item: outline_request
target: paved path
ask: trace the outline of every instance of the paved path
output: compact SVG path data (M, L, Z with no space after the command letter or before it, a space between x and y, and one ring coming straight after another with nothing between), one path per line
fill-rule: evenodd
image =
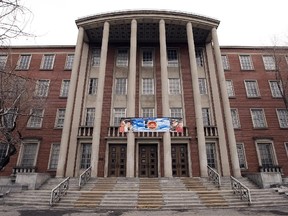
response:
M273 208L265 208L257 209L253 208L231 209L212 209L194 210L172 211L156 211L158 210L150 211L136 211L132 210L126 211L110 210L75 210L70 209L62 210L50 208L49 209L45 209L29 208L17 206L0 206L0 215L3 216L253 216L263 216L288 215L288 206Z

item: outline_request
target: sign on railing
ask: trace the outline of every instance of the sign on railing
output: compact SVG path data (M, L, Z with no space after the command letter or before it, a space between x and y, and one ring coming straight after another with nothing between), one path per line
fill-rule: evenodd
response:
M220 176L213 168L208 165L207 166L208 170L207 168L209 180L213 182L213 184L214 184L218 187L220 188L221 186L221 181Z
M251 205L252 204L250 191L249 188L240 182L235 178L231 176L230 179L231 177L231 186L234 193L234 194L239 196L241 200L246 200L248 201L248 205Z
M70 177L68 177L60 183L54 188L52 189L51 193L50 202L50 206L53 206L53 204L60 201L61 197L62 197L67 194L67 192L69 188L69 181Z
M81 188L83 186L90 180L91 176L91 171L92 167L91 166L88 168L80 175L79 180L79 188Z

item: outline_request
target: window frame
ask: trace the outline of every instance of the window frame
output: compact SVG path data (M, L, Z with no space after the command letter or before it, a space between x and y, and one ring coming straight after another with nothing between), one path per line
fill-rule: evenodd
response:
M237 108L230 108L231 115L233 127L235 129L240 129L241 127L240 119L239 117L239 113ZM234 112L235 114L233 117L233 111L236 111Z
M170 67L177 67L179 66L179 62L178 49L174 48L168 48L167 51L167 66Z
M93 49L92 47L91 56L91 66L94 67L98 67L100 66L101 56L101 48L98 48L94 47Z
M72 53L66 55L65 67L63 68L66 70L72 70L73 66L73 65L75 54L70 54Z
M49 161L48 166L48 170L57 170L59 160L60 150L60 143L52 143L50 149ZM54 147L54 146L57 146L56 153ZM55 158L56 156L57 158L57 159ZM58 156L57 154L58 152ZM52 166L53 164L53 168ZM55 166L57 167L54 167Z
M150 117L155 117L155 109L151 107L144 107L146 108L142 108L142 116L143 118ZM149 112L147 114L149 115L147 116L144 111L145 110ZM151 112L149 111L152 111L152 115L150 115Z
M181 87L181 82L180 78L168 78L168 90L170 95L180 95L182 94Z
M127 95L127 78L119 77L120 78L115 78L115 95Z
M243 54L239 55L239 57L240 67L242 71L252 71L254 70L253 59L252 61L252 56L247 54ZM244 58L245 56L245 60Z
M250 112L253 128L256 129L267 129L268 127L267 123L266 118L265 112L263 108L252 108L251 107ZM257 122L254 120L260 121L259 118L257 119L253 118L256 117L258 116L254 116L253 113L253 111L261 111L262 120L260 120L263 122L263 126L259 126ZM254 114L256 114L255 112ZM259 115L258 118L259 117L260 117Z
M199 91L200 95L206 95L208 94L207 83L207 82L206 78L198 78Z
M153 50L151 49L143 49L142 52L142 67L152 67L154 66L153 55ZM151 58L150 60L150 55L147 59L147 55L145 55L145 53L148 54L149 52L149 56L151 53Z
M209 142L205 142L206 155L207 159L207 165L208 165L212 168L217 170L218 166L218 162L219 160L217 152L217 146L216 142L210 141ZM214 160L215 168L213 165L212 167L210 163L209 165L209 160L210 158L208 156L208 144L212 147L213 145L213 155L214 155L212 159ZM212 155L211 153L210 155Z
M256 80L244 80L244 82L246 93L247 98L260 98L261 96L259 88L258 81ZM248 83L254 83L253 90L251 87L253 86L251 85L248 86ZM254 90L256 93L256 95L254 95ZM255 86L255 90L254 88Z
M16 70L29 70L32 57L32 54L21 54L20 53L19 58L17 62ZM25 57L29 58L28 59L24 61L24 58L22 62L22 56L23 58ZM23 67L24 66L26 67Z
M202 113L203 124L204 128L206 126L211 126L213 125L212 120L211 112L209 107L202 107L202 111L201 109ZM204 115L205 113L205 117Z
M152 78L142 78L142 95L153 95L155 94L154 85L154 79ZM148 82L145 82L146 81Z
M284 129L288 128L288 113L287 109L283 108L277 108L276 110L277 120L278 118L279 127ZM284 120L285 122L281 121L281 118L282 120L280 113L278 112L283 111L284 111L286 112L286 116L284 116L285 119ZM286 124L284 123L286 122Z
M85 114L84 125L87 127L92 127L94 126L95 114L95 108L93 107L87 107L85 110Z
M272 165L273 166L277 166L278 164L278 162L276 152L274 146L274 144L272 140L264 139L258 139L260 140L255 140L255 142L257 154L259 166L263 166L262 159L260 152L259 145L264 144L269 144L270 146ZM270 166L269 164L268 166Z
M120 124L120 122L121 118L125 118L126 116L126 108L118 107L117 107L113 109L113 115L112 115L113 117L112 122L113 120L112 125L115 126L119 126ZM116 111L119 111L119 113L118 112L116 117ZM121 114L120 112L121 110ZM117 115L119 114L119 116ZM116 121L117 119L117 123Z
M8 58L8 55L6 54L0 54L0 70L5 70Z
M234 87L233 80L226 80L226 88L227 94L229 98L235 98L235 92ZM247 96L247 93L246 94Z
M35 94L34 92L35 97L44 98L44 97L48 97L50 84L50 80L46 79L39 79L38 81L37 79L35 90ZM45 82L46 84L43 83Z
M21 144L19 155L17 163L18 166L25 167L35 167L36 165L39 151L40 141L38 140L23 140ZM29 144L35 145L35 154L33 159L33 163L32 164L34 165L23 165L24 156L25 152L26 149Z
M275 57L272 55L262 55L262 59L264 67L266 71L275 71L276 69L276 64ZM273 61L273 62L271 61L272 59Z
M40 67L40 70L53 70L54 67L55 57L57 55L53 54L43 54ZM51 56L51 60L50 58Z
M81 142L80 147L80 159L79 168L82 169L86 169L90 167L91 165L92 159L91 155L92 157L92 143ZM84 153L84 146L89 147ZM85 158L82 156L86 155L86 157ZM82 163L83 161L84 159L84 163Z
M88 95L95 95L97 94L98 82L98 78L89 78L88 89Z
M183 109L180 107L171 107L170 110L170 117L173 118L183 118Z
M222 62L223 70L226 71L230 70L230 66L229 59L227 54L222 54L221 57Z
M65 117L66 109L64 108L58 108L56 114L55 123L54 127L57 128L62 129L64 126ZM64 114L60 112L63 111L64 113Z
M69 92L70 80L68 79L63 79L61 85L60 93L60 97L65 98L67 98L69 94Z
M31 108L30 113L29 119L27 123L27 128L32 129L37 129L42 128L43 121L44 117L44 114L45 110L43 109L32 109ZM41 111L39 113L41 112L40 116L35 116L38 114L36 113L35 115L33 114L35 110ZM38 119L39 117L40 121ZM31 122L34 121L34 123Z
M129 52L128 48L118 48L117 50L116 65L118 67L128 67L129 63Z
M240 169L242 170L246 170L248 169L248 165L246 155L244 142L243 144L242 142L240 143L237 142L236 144L237 152L239 163ZM243 157L242 159L238 156L240 155L239 153L239 148L237 147L241 146L241 149ZM241 167L241 162L239 161L243 160L244 167Z
M280 81L276 80L269 80L269 84L272 97L275 98L280 98L284 97L282 95L282 82L279 80ZM277 88L277 89L275 88L276 86ZM275 82L275 87L274 85ZM280 90L279 88L280 86Z

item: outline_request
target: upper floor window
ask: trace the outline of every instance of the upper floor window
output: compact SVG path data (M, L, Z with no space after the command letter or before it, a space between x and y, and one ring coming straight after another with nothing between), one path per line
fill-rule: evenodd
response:
M68 97L69 90L70 80L62 80L62 83L60 93L60 97Z
M127 79L125 78L116 78L115 91L116 94L119 95L126 95L127 93Z
M270 55L264 55L266 56L262 56L265 69L266 70L276 70L276 65L274 56Z
M207 90L206 79L204 78L200 78L198 79L199 85L199 91L201 95L203 95L207 94Z
M54 143L51 145L50 156L49 165L49 169L57 170L55 169L57 169L59 156L60 150L60 145L61 144L57 143L58 144Z
M154 117L154 108L142 108L142 117Z
M95 95L97 92L98 82L98 78L91 78L89 79L88 94L91 95Z
M71 70L73 66L74 56L74 54L67 54L65 65L65 69L67 70Z
M113 115L114 117L113 122L114 126L119 126L120 124L120 122L121 118L125 118L126 116L126 109L124 108L114 108L114 112Z
M92 51L92 66L99 66L100 64L101 49L97 48L93 48Z
M153 54L152 50L143 50L142 53L142 66L145 67L152 67L153 65Z
M85 126L90 126L90 127L94 125L95 113L95 108L86 108L86 113Z
M44 54L42 60L41 65L41 69L44 70L52 70L54 65L54 61L55 55L53 54Z
M128 49L118 49L117 56L116 66L125 67L129 66L128 65Z
M167 55L168 67L178 67L178 54L176 49L168 49L167 51Z
M182 108L170 108L170 117L175 118L182 118L183 117L182 112Z
M42 126L42 122L44 114L44 109L32 109L30 112L30 117L27 124L27 127L32 128L41 128Z
M228 56L226 55L221 55L223 67L224 70L230 70L230 66Z
M285 109L277 109L277 111L276 109L277 113L279 124L281 128L288 128L288 111Z
M154 93L154 79L150 78L143 78L142 81L142 94L145 95L153 95Z
M196 60L197 66L202 67L203 65L203 60L204 62L203 57L203 53L202 49L197 48L195 52L196 52Z
M259 108L260 109L251 109L251 115L254 129L255 128L265 128L267 127L265 115L264 110Z
M0 55L0 70L4 70L5 68L8 56L6 55Z
M226 80L226 86L228 97L235 97L234 86L233 85L233 81L231 80Z
M260 97L260 94L257 82L256 80L245 80L245 85L247 97Z
M49 88L50 81L48 80L38 80L36 84L35 96L40 97L46 97L48 96Z
M242 127L240 126L240 122L238 112L238 110L234 108L231 108L231 113L233 128L238 128Z
M19 70L28 70L29 68L31 59L31 55L29 54L23 54L23 55L21 54L18 61L16 69Z
M64 108L59 108L61 109L57 109L57 111L55 123L55 127L58 128L63 128L64 124L65 117L65 113L66 109Z
M180 79L178 78L170 78L168 79L169 83L168 81L169 87L169 94L178 95L176 94L181 94L180 81Z
M212 125L211 118L210 109L208 108L202 108L202 112L203 124L204 126L208 126Z
M273 97L277 98L281 98L282 96L282 84L281 82L276 80L277 81L269 81L270 88L272 96Z
M240 60L241 70L252 70L254 69L253 66L252 60L250 55L241 55L239 56Z

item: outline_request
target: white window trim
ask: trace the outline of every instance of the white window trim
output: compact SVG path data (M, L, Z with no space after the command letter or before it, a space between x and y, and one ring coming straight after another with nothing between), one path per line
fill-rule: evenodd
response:
M148 49L143 49L142 52L142 67L153 67L154 65L154 59L153 56L154 58L153 52L153 50L151 49L146 48ZM143 59L144 61L144 57L143 53L145 52L149 52L147 51L151 51L152 56L152 60L148 62L147 60L147 62L145 61L144 63Z
M266 71L275 71L276 69L276 63L275 59L273 55L262 55L262 59L264 67ZM273 61L274 65L274 68L272 69L266 67L271 65L270 64L268 65L265 64L265 59L264 61L265 57L272 57L272 58L274 62ZM268 61L267 63L269 63Z
M124 47L123 48L119 48L117 49L116 64L117 67L128 67L129 63L129 49ZM122 58L120 62L119 59L119 51L121 50L126 50L127 52L127 61L125 58L125 63L123 59Z
M287 157L288 159L288 142L284 142L284 146L286 151Z
M219 158L220 156L218 152L219 152L218 149L219 151L218 147L218 143L215 141L206 141L205 144L205 152L207 147L207 144L214 144L215 148L216 160L216 168L214 169L219 170L220 164L220 158ZM207 152L206 151L206 156L207 156ZM207 162L208 164L208 161Z
M36 154L34 158L33 166L35 167L36 165L39 151L40 141L38 140L34 140L30 139L32 140L24 140L22 141L20 149L19 154L17 161L17 166L22 166L21 163L23 158L24 150L24 145L26 144L35 143L37 146L36 150Z
M259 139L255 141L255 143L257 155L259 166L262 166L262 164L260 152L258 146L258 144L262 144L260 143L267 144L271 144L272 155L272 159L275 166L279 165L278 164L278 161L276 153L274 146L274 144L272 140L264 139Z
M38 127L32 127L31 125L31 121L33 109L32 110L31 108L30 113L29 119L27 123L27 128L42 128L43 123L44 115L45 110L44 109L40 109L38 110L42 110L41 118L40 116L39 118L41 119L40 126Z
M52 153L53 147L55 145L59 145L59 149L60 147L60 143L52 143L50 147L50 152L48 164L47 170L56 170L54 168L50 168L50 165L52 164L50 164L52 159L52 155L53 151ZM59 150L58 159L58 163L59 163L60 149Z
M230 70L230 64L229 59L227 54L222 54L221 57L222 62L224 71L226 71ZM227 68L226 68L224 63L223 65L223 60L222 56L225 56L225 61L227 64Z
M266 117L265 113L264 108L250 108L250 114L253 127L253 129L255 129L268 128L268 123L267 125ZM263 118L263 120L265 124L265 126L263 127L256 127L253 120L253 116L252 111L254 110L262 110L264 120Z
M42 79L38 80L37 79L35 90L35 94L34 92L35 97L48 97L50 84L50 80L46 79ZM39 95L39 91L40 83L42 81L48 81L47 90L44 95Z
M154 95L155 94L154 83L154 79L152 78L142 78L142 95ZM151 94L145 93L144 92L144 80L146 79L151 79L152 81L152 87L151 91L152 93Z
M64 108L58 108L56 114L55 122L54 127L56 128L60 128L61 130L64 126L64 122L63 121L63 126L61 127L58 126L59 114L59 110L64 110L64 119L65 121L65 117L66 109Z
M50 54L46 53L48 54L43 54L41 62L40 70L53 70L55 61L55 54L51 53ZM46 56L53 56L53 60L51 64L51 68L46 69L48 68L42 68L44 67L45 57Z
M124 114L123 118L125 118L127 115L127 109L123 107L114 107L112 110L112 117L111 122L112 120L111 125L114 126L119 126L120 122L120 120L118 124L118 125L113 124L115 123L114 119L115 121L115 109L124 109Z
M237 145L241 145L243 150L244 160L245 164L245 168L239 168L242 170L247 170L248 168L248 166L246 154L245 146L243 142L237 142L236 145L237 147Z
M115 78L115 95L119 95L117 96L122 95L127 95L127 91L128 79L125 77L119 77ZM117 80L119 80L120 79L125 79L125 90L124 94L117 93Z
M61 85L60 93L60 97L62 97L67 98L69 94L70 80L68 79L63 79ZM67 92L67 97L65 94L63 97L64 88L64 84L67 80L69 82Z
M241 54L239 55L239 59L240 67L241 71L251 71L256 70L254 68L253 59L252 61L252 56L249 54ZM242 68L241 60L241 56L249 56L250 61L251 65L251 69Z
M230 108L231 114L232 117L232 110L236 110L236 116L238 124L238 127L234 127L234 126L233 124L234 129L240 129L241 127L240 118L239 117L239 113L237 108Z
M288 111L284 108L276 108L276 113L279 125L280 128L288 128L288 124L286 127L281 126L280 117L278 112L279 110L283 110L287 111L287 115L288 113Z
M66 56L65 64L64 69L67 70L72 70L73 68L73 66L75 55L74 53L68 53ZM68 63L69 56L73 56L73 58L71 68L70 67L66 67L68 66L67 62Z
M207 95L208 93L208 87L206 78L198 78L199 86L199 91L200 95ZM201 89L204 89L204 92L201 92ZM203 85L203 86L200 85L204 84Z
M244 84L246 92L246 93L247 98L260 98L261 96L259 88L258 81L256 80L244 80ZM246 83L249 82L255 82L256 84L256 86L257 96L249 96L248 91L248 89Z
M268 81L269 83L270 91L273 98L282 98L282 82L279 80L270 80ZM278 96L273 95L272 84L273 83L275 82L276 84L278 81L281 89L279 89L280 93L280 95Z
M235 97L235 93L233 80L226 80L226 87L227 94L229 98L234 98ZM231 86L232 95L229 95L228 87L229 87ZM228 85L227 83L229 82L232 84L229 86Z
M27 54L23 53L21 53L18 58L16 69L17 70L29 70L32 57L32 54L28 54L27 52ZM29 60L27 64L27 68L19 68L21 60L21 56L29 56Z
M143 113L144 109L152 109L153 111L152 116L149 117L155 117L155 108L151 107L142 107L142 115L144 118L144 111Z

